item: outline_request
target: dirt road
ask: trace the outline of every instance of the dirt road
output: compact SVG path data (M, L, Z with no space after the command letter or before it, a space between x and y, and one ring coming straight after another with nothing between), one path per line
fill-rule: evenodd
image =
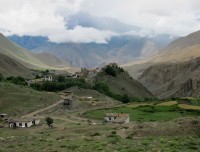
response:
M60 100L53 104L41 109L35 111L30 113L23 116L23 118L28 118L33 117L33 116L38 114L44 111L51 109L51 108L55 107L63 102L62 98L61 100Z

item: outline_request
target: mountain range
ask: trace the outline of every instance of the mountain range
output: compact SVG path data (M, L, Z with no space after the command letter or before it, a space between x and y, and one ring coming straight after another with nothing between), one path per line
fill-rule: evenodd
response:
M172 42L161 50L161 51L154 56L137 62L133 62L124 66L134 78L138 78L139 81L156 96L160 98L181 97L185 97L189 96L198 97L200 96L200 82L199 78L200 72L200 31L197 31L186 36L178 39Z
M155 96L162 99L165 98L189 96L200 97L200 82L198 78L199 74L200 50L200 31L197 31L186 36L178 38L167 35L141 36L137 35L123 34L117 36L113 36L106 44L88 43L74 43L70 42L62 43L58 43L50 42L47 37L37 36L21 36L15 35L7 37L11 40L24 47L32 51L28 51L6 39L5 37L1 35L0 40L0 53L8 56L14 59L25 67L59 67L60 65L93 68L111 62L120 63L129 73L133 78L139 81ZM101 30L111 30L110 28L113 24L117 24L115 29L111 31L121 33L133 30L139 32L141 28L134 27L109 18L98 18L84 13L74 15L66 19L66 27L73 30L76 26L91 27ZM88 22L82 19L81 15L88 19ZM95 24L99 22L103 24ZM110 26L106 26L107 23Z
M9 39L20 45L29 49L33 52L46 52L56 56L56 57L77 67L88 67L86 68L96 67L105 62L107 63L112 62L121 63L125 63L142 58L148 57L152 55L157 53L160 48L172 40L167 35L163 35L152 38L143 37L135 36L125 36L113 37L107 44L87 43L59 43L59 44L46 41L46 37L40 37L22 36L22 37L14 35L9 37ZM163 41L159 41L159 37L162 37ZM31 44L28 47L27 44ZM41 41L37 40L40 39Z
M28 69L53 69L70 66L71 65L69 65L63 61L60 60L54 56L50 54L46 53L34 53L27 50L21 47L13 42L9 40L2 34L0 34L0 44L1 62L2 63L1 70L0 72L5 73L9 72L14 74L17 71L24 73L27 73Z
M161 63L165 62L170 63L178 63L184 61L188 61L195 58L200 56L200 50L199 52L200 46L200 31L198 31L193 33L192 33L184 37L178 38L170 43L166 46L161 49L160 50L159 52L152 56L138 61L129 62L129 63L123 65L124 68L128 70L131 76L137 79L144 71L146 69L152 65Z
M153 55L157 53L159 49L165 46L170 42L176 38L165 34L161 35L143 36L139 35L141 28L129 25L112 18L92 16L91 14L82 12L71 16L67 18L65 18L66 22L66 28L73 29L77 26L94 28L100 30L106 30L118 33L118 36L114 36L109 39L106 44L88 43L72 43L74 42L58 43L50 42L47 37L35 36L22 36L14 35L7 37L11 40L25 48L29 49L33 52L46 52L56 56L56 57L77 67L84 67L91 68L96 67L103 63L115 62L119 64L126 63L135 60L148 57ZM131 34L131 32L139 33L137 34Z

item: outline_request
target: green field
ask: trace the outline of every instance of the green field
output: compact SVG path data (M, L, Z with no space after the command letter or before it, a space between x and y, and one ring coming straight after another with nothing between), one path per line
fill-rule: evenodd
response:
M12 116L16 116L25 114L46 106L55 102L59 100L60 99L59 95L58 95L54 93L41 92L37 91L25 86L20 86L9 83L0 83L0 112L2 113L6 113Z
M25 152L29 151L34 152L44 151L53 152L86 152L103 151L108 152L112 151L127 152L147 152L145 151L154 152L162 151L167 152L177 151L194 152L199 151L200 147L200 140L199 136L195 135L177 136L172 136L138 137L138 136L123 138L116 134L116 129L110 126L99 126L102 128L90 126L73 126L73 127L60 130L55 128L55 129L44 128L39 130L35 128L29 129L18 129L14 130L10 129L0 129L0 136L1 134L0 143L0 152ZM73 128L73 131L70 130Z
M180 102L169 102L162 105L153 102L122 105L118 102L110 98L95 91L84 89L71 88L67 91L72 91L77 98L77 103L81 106L80 111L68 112L63 113L59 106L54 108L58 110L52 113L47 113L53 109L51 109L39 114L41 121L40 125L29 128L19 128L15 129L7 128L0 128L0 152L63 152L92 152L96 151L105 152L110 152L114 151L119 152L175 152L183 151L188 152L198 152L200 149L200 132L199 128L200 124L200 111L182 109L178 106ZM0 112L19 116L47 106L60 99L58 95L54 93L40 92L24 86L20 86L8 83L0 83ZM131 122L127 124L103 124L98 120L102 120L106 112L129 113L130 115ZM54 119L53 128L48 128L44 119L46 113ZM98 110L91 110L98 108L105 108L110 106L114 108ZM87 100L83 97L88 97L93 96L92 100ZM80 112L86 111L83 115L86 119L82 117ZM87 123L89 119L92 123Z
M200 106L200 98L181 98L176 100L179 101L177 102L184 104L190 104L196 106Z
M160 106L146 105L148 106L130 107L123 107L108 109L103 109L91 111L84 113L84 116L88 118L97 119L103 119L105 115L105 113L111 113L109 112L116 113L128 113L130 116L130 120L133 121L145 122L154 121L168 121L176 118L190 116L198 116L200 115L200 111L185 110L180 108L176 105L168 106Z

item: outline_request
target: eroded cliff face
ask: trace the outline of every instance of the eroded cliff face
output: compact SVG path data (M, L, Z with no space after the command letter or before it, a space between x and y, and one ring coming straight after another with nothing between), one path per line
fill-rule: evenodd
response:
M139 81L149 90L156 96L161 99L165 98L176 97L184 97L188 96L199 97L200 95L200 58L197 58L190 61L185 62L171 63L167 63L157 64L150 67L145 70L143 74L139 77Z

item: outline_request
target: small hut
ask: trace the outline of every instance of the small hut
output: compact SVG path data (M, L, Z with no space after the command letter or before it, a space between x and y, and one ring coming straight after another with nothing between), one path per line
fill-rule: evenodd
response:
M71 110L77 107L76 101L75 98L65 98L63 102L63 104L67 109Z
M0 113L0 118L2 118L2 119L7 117L7 114L3 114L5 113L1 114Z
M118 123L129 123L130 120L129 115L130 114L125 114L111 113L106 113L104 119L105 122Z

